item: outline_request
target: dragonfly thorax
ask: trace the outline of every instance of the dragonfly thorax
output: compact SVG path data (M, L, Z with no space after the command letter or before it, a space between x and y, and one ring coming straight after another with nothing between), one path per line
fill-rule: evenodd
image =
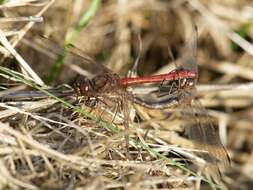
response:
M91 79L87 78L89 77L82 76L78 76L76 79L74 85L73 83L73 87L77 94L81 96L92 97L96 97L100 95L102 94L100 93L107 93L115 91L119 86L119 76L115 74L109 74L105 73L105 74L98 75Z

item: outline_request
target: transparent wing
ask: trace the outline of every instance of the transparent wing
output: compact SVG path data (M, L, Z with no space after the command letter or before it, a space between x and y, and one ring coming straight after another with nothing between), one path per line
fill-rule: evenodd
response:
M188 105L183 106L182 116L186 123L185 130L190 139L192 139L195 145L199 149L204 150L208 153L201 154L202 158L203 158L208 162L207 169L212 175L216 177L220 177L220 170L222 170L229 165L230 161L228 154L225 148L222 144L219 136L219 132L218 128L213 123L207 111L201 104L199 101L194 100L194 104L190 106ZM186 94L189 95L191 94Z
M43 89L45 90L49 93L47 95L45 92L39 91L31 91L27 90L19 91L15 91L11 92L11 91L5 94L2 93L0 96L0 102L13 101L23 101L30 100L28 101L34 100L48 98L50 97L49 94L59 97L64 97L74 95L75 92L70 88L54 88L50 89Z
M179 63L182 68L187 70L194 71L197 73L198 73L197 58L197 38L198 36L197 27L194 27L193 33L189 39L189 40L184 47L181 52L181 56L179 60Z
M39 51L46 55L54 61L64 56L64 60L65 64L72 64L77 66L81 68L86 71L87 71L87 75L91 75L93 76L99 74L105 73L109 73L112 71L102 64L100 64L96 62L83 51L80 49L72 45L70 45L66 48L65 49L61 47L55 43L51 40L44 37L38 36L37 36L32 39L26 39L22 41L27 45L31 46L38 51Z
M102 64L100 64L96 62L81 50L76 47L73 46L72 45L68 51L67 59L80 59L82 63L81 67L86 69L93 74L98 75L96 74L112 73L112 71Z

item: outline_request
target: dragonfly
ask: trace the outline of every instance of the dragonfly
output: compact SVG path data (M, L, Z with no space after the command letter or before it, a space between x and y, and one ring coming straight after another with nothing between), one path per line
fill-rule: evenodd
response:
M204 154L200 154L204 159L207 163L205 169L216 181L220 181L221 176L221 171L230 165L231 161L227 151L223 145L219 137L219 131L217 127L212 122L207 110L202 106L200 102L196 100L197 91L196 86L198 79L197 52L197 29L196 29L190 40L183 49L183 53L179 59L179 66L175 62L176 68L181 68L176 70L177 72L182 71L186 71L191 72L195 74L195 76L191 78L183 77L177 80L173 80L169 81L164 80L160 86L158 91L156 88L152 93L156 92L158 97L156 100L145 99L137 97L135 98L137 102L143 106L152 109L164 109L169 108L173 105L176 104L184 120L186 121L185 132L188 137L193 140L194 143L197 148L206 152ZM171 97L169 102L167 104L168 98L162 98L167 96Z
M85 55L82 59L86 61L82 62L90 66L99 68L99 72L104 74L99 74L94 77L90 79L90 77L81 75L77 75L74 80L71 86L60 86L55 88L51 88L45 89L48 93L58 97L73 96L81 96L86 98L87 106L89 101L94 100L98 101L102 94L109 94L116 91L126 91L127 88L132 86L151 83L157 83L167 81L174 81L183 79L191 80L197 76L194 72L182 70L172 71L168 73L164 74L150 76L138 77L121 77L104 66L95 62L90 58ZM39 99L48 98L48 95L43 92L39 91L27 90L20 90L16 91L14 88L13 93L10 89L7 93L3 92L0 92L0 102L13 101L38 100ZM144 105L145 102L132 95L127 93L129 99L140 105ZM70 52L73 56L77 56L76 50ZM172 100L167 100L166 104L167 108ZM155 108L151 104L150 107Z
M196 111L192 108L191 103L195 99L196 90L195 86L198 79L197 60L196 62L197 37L195 36L185 47L180 59L181 65L174 70L170 72L163 74L148 76L136 76L122 77L115 73L105 66L96 62L78 49L73 47L69 51L65 62L72 62L77 59L80 61L82 67L91 72L91 74L86 76L82 75L78 75L72 85L73 89L67 89L63 90L59 89L50 89L51 94L62 97L74 95L85 99L84 101L87 106L92 107L96 106L97 102L102 101L106 97L117 97L120 109L124 116L124 126L128 129L129 113L128 102L132 102L151 109L162 109L184 105L190 113L184 114L195 123L187 127L186 130L190 138L194 141L197 148L205 150L208 156L207 156L206 160L212 167L218 165L228 163L228 155L224 147L221 142L217 131L210 121L204 123L195 115ZM136 96L127 90L130 87L140 86L138 85L153 84L159 86L159 90L151 93L158 97L152 101ZM10 93L0 96L0 101L4 101L35 99L44 98L45 96L44 92L32 91L27 92L23 91L21 92ZM207 111L204 110L204 108L200 106L204 115L208 117ZM54 53L60 55L62 52L56 52Z

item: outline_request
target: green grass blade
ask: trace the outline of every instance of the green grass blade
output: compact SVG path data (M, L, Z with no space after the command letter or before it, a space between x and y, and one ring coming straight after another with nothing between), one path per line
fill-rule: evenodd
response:
M63 64L69 48L69 44L72 44L76 39L81 30L84 29L94 16L98 9L101 3L101 0L93 0L90 6L87 11L84 12L79 21L72 31L67 34L65 38L64 47L64 53L61 55L59 55L56 61L53 65L51 69L47 78L47 82L50 84L54 81L60 70Z

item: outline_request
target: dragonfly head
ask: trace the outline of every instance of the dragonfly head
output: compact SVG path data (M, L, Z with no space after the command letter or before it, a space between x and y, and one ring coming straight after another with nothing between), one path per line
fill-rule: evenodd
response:
M182 82L181 86L184 87L194 87L196 83L196 79L190 78L184 78L183 80L182 78Z
M92 83L91 85L91 80L88 78L84 76L78 75L80 76L77 76L74 83L73 82L73 87L75 91L77 94L77 95L90 97L91 96L95 93L91 93L93 92Z
M182 87L186 87L190 88L195 86L198 78L198 73L193 71L186 71L184 72L188 72L187 73L186 77L182 78L181 81L181 82L180 86Z

